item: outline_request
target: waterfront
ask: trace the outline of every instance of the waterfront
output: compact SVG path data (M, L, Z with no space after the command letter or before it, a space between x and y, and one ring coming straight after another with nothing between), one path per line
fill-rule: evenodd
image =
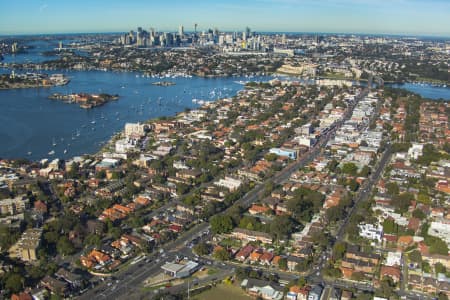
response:
M3 125L0 130L0 140L2 141L0 149L0 157L7 158L13 158L24 157L32 159L38 159L49 157L48 152L55 151L54 157L66 158L87 153L95 152L116 132L122 130L125 123L142 121L161 116L172 116L186 108L194 108L199 106L193 99L210 101L235 95L243 86L235 82L249 78L231 78L207 79L195 77L191 78L177 78L171 79L176 85L163 88L149 84L161 79L143 77L139 74L111 72L90 71L88 72L65 72L72 81L66 86L48 88L4 90L0 92L0 121ZM85 110L76 105L72 105L47 99L48 95L55 93L70 93L74 92L118 94L121 99L90 110ZM253 78L260 80L266 80L271 77Z
M0 121L3 125L0 130L0 138L2 142L0 149L0 157L7 158L25 157L31 159L36 159L56 157L65 158L98 151L105 142L116 132L122 130L125 123L142 121L161 116L172 116L186 108L194 108L199 106L193 99L211 101L235 95L243 86L237 82L243 80L267 80L273 77L243 78L238 77L210 79L196 77L171 79L176 85L162 88L151 84L161 79L144 77L136 73L89 71L77 72L64 72L72 81L66 86L20 90L5 90L0 92ZM50 100L46 98L54 92L61 93L73 93L77 92L118 94L121 99L87 111L78 106ZM450 99L450 89L423 85L406 84L394 86L414 91L425 97L436 99L441 98ZM55 151L55 155L49 155L49 151Z

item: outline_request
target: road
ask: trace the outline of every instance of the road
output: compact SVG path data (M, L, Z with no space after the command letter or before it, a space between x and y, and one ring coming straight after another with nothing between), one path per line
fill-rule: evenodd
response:
M186 242L193 239L201 233L209 228L209 223L203 223L196 226L184 234L175 241L165 245L161 249L166 253L165 257L161 257L160 253L155 253L148 257L153 261L150 263L141 263L129 266L124 270L118 271L115 275L117 282L113 284L104 282L83 294L78 298L89 300L93 298L106 299L130 299L131 286L135 292L137 287L147 278L160 273L160 267L166 262L174 260L177 253L191 252L189 248L185 247ZM249 207L261 197L264 192L264 184L271 181L277 184L285 182L294 172L303 167L317 156L337 130L351 115L354 108L360 99L364 98L367 94L369 90L365 89L348 107L342 121L338 122L326 135L321 137L317 144L308 152L302 157L295 161L266 181L258 185L243 197L235 202L234 205L240 205L245 208ZM167 204L159 209L167 209ZM226 213L230 208L221 213Z

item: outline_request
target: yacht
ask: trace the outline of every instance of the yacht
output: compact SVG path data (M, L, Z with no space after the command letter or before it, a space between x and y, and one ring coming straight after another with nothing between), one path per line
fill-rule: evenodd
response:
M48 155L54 155L55 153L54 149L53 151L52 149L49 153L48 151Z

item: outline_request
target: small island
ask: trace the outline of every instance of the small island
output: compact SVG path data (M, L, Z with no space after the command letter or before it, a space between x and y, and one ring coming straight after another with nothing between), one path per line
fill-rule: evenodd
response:
M11 74L6 74L0 75L0 89L30 88L45 87L59 86L68 84L70 80L62 74L54 74L49 76L48 74L32 73L17 74L12 70Z
M152 85L161 86L171 86L176 85L176 83L168 81L158 81L160 82L156 82L152 83Z
M54 93L47 98L54 100L61 100L67 103L78 103L81 108L88 109L95 107L100 106L110 101L116 100L120 97L116 94L117 95L104 94L106 93L98 94L78 93L66 94Z

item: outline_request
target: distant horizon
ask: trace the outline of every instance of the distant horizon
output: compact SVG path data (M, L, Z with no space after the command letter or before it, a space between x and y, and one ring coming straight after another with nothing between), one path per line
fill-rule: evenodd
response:
M348 36L352 35L359 36L368 36L391 37L400 37L423 38L433 38L450 39L450 35L420 34L385 33L378 33L352 32L334 32L312 31L265 31L251 30L257 34L279 34L302 35L312 35L316 34L325 35L343 35ZM125 34L131 31L136 31L139 26L137 26L128 30L118 31L95 31L73 32L55 32L33 33L18 33L6 34L0 33L0 37L16 37L39 36L75 35L93 35L98 34L103 35ZM244 30L222 30L221 33L231 33L235 32L240 33ZM157 33L169 32L173 33L179 30L156 30ZM208 29L197 30L197 34L207 30ZM189 31L185 30L184 32L190 34L194 33L194 31ZM149 30L143 28L143 30Z
M177 31L179 26L183 25L186 31L193 31L195 23L200 31L215 27L224 31L243 31L247 26L258 32L311 32L353 34L450 37L450 0L392 0L388 1L370 0L251 0L244 1L234 0L219 0L215 1L199 0L192 2L177 0L156 1L130 0L126 2L118 0L99 0L93 1L85 0L69 1L47 0L34 1L18 0L12 1L0 0L0 35L20 35L125 32L138 26L145 28L154 27L159 31Z

